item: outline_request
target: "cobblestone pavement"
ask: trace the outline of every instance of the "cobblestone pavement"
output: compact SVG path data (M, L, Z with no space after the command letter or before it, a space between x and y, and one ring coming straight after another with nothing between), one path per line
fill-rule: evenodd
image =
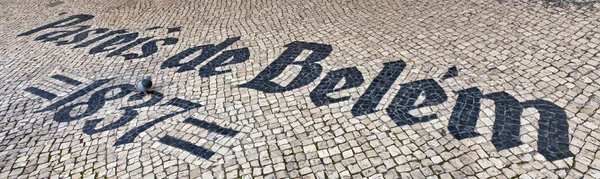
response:
M0 178L327 178L600 178L600 46L600 4L593 1L427 0L389 1L380 0L276 1L73 0L0 0ZM155 85L148 94L136 90L136 82L149 75Z

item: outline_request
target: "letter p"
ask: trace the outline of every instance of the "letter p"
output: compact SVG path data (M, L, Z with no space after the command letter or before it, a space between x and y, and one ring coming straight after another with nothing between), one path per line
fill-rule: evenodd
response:
M33 29L22 33L17 36L26 36L46 29L55 28L65 27L74 25L91 19L95 17L94 16L85 14L81 14L77 15L74 15L64 19Z

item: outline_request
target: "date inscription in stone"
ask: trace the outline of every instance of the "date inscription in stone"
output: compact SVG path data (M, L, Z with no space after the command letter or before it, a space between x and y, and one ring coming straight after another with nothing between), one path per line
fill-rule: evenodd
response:
M520 140L520 122L523 109L534 108L539 112L539 124L537 144L539 153L550 161L571 157L573 153L569 150L569 140L567 116L564 110L549 100L537 99L520 101L506 92L498 92L483 94L477 86L455 92L458 98L448 122L448 132L458 140L480 136L475 130L482 99L492 100L495 105L495 117L491 142L497 150L503 150L519 146L524 143ZM133 142L140 133L161 122L176 115L201 107L201 104L183 99L173 98L161 104L165 96L159 92L152 93L149 100L145 100L142 94L132 94L135 88L129 84L115 85L96 90L112 79L100 79L38 111L39 112L54 111L54 121L65 122L80 120L90 116L102 108L107 101L128 97L127 101L144 101L133 106L121 107L122 117L107 125L97 127L103 118L86 120L82 131L89 135L117 128L136 118L139 114L136 109L151 106L174 106L181 110L161 116L122 134L116 141L115 146ZM81 14L68 17L19 34L18 36L36 35L35 41L54 43L58 46L70 45L74 48L90 47L89 54L106 54L107 57L120 56L127 60L148 57L158 52L159 46L176 45L180 39L169 37L164 38L140 37L138 32L133 32L103 28L90 29L91 25L79 25L84 22L93 19L92 15ZM312 83L324 72L323 67L318 63L330 55L333 49L331 45L309 42L295 41L286 44L284 52L251 80L237 86L267 93L280 93L294 90ZM224 50L240 39L240 37L230 37L219 43L196 45L164 60L160 69L175 68L177 73L196 70L201 78L233 72L229 70L217 70L221 67L245 62L249 60L250 52L247 48ZM441 104L449 99L446 93L435 79L423 79L402 84L385 111L398 126L409 125L425 122L439 118L436 114L424 116L413 116L409 111ZM376 112L376 107L406 67L405 61L399 60L387 62L360 97L351 107L351 113L356 117ZM361 86L365 81L361 72L355 66L326 72L325 76L309 94L311 100L317 107L348 100L350 96L331 97L327 94ZM167 134L158 141L164 144L181 149L208 160L216 152ZM216 124L189 117L182 122L225 136L236 136L240 131L220 126ZM301 69L290 83L283 85L274 81L287 67L293 65ZM49 100L54 100L57 95L36 87L29 87L23 90ZM458 69L453 66L441 77L441 81L458 76ZM55 75L51 77L76 86L82 83L65 76ZM71 102L91 92L93 92L86 102ZM71 116L71 111L86 106L84 111ZM125 53L132 48L141 48L141 53ZM302 52L309 53L308 57L298 60ZM169 28L168 33L179 31L179 28ZM425 97L422 102L417 103L418 97ZM199 56L189 57L199 51ZM199 65L210 59L205 65Z

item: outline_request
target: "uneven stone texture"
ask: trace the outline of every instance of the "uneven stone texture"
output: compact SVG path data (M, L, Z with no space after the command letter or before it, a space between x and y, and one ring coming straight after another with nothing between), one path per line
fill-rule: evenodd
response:
M600 3L593 1L512 1L508 0L356 1L254 1L87 0L65 1L0 0L0 161L0 178L142 178L419 178L600 178L600 46ZM135 90L135 83L150 75L155 85L148 95Z

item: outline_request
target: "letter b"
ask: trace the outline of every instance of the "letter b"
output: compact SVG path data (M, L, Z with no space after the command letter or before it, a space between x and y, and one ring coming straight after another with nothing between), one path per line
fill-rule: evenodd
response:
M319 76L322 71L321 65L315 62L321 61L331 53L332 49L332 45L296 41L284 46L287 48L279 57L262 71L252 80L244 84L238 85L241 87L250 88L269 93L273 93L289 91L307 85L319 77ZM286 68L288 66L293 64L302 66L302 68L298 75L287 85L283 86L271 81L273 79L280 75ZM312 50L311 54L303 61L293 61L299 56L303 50Z

